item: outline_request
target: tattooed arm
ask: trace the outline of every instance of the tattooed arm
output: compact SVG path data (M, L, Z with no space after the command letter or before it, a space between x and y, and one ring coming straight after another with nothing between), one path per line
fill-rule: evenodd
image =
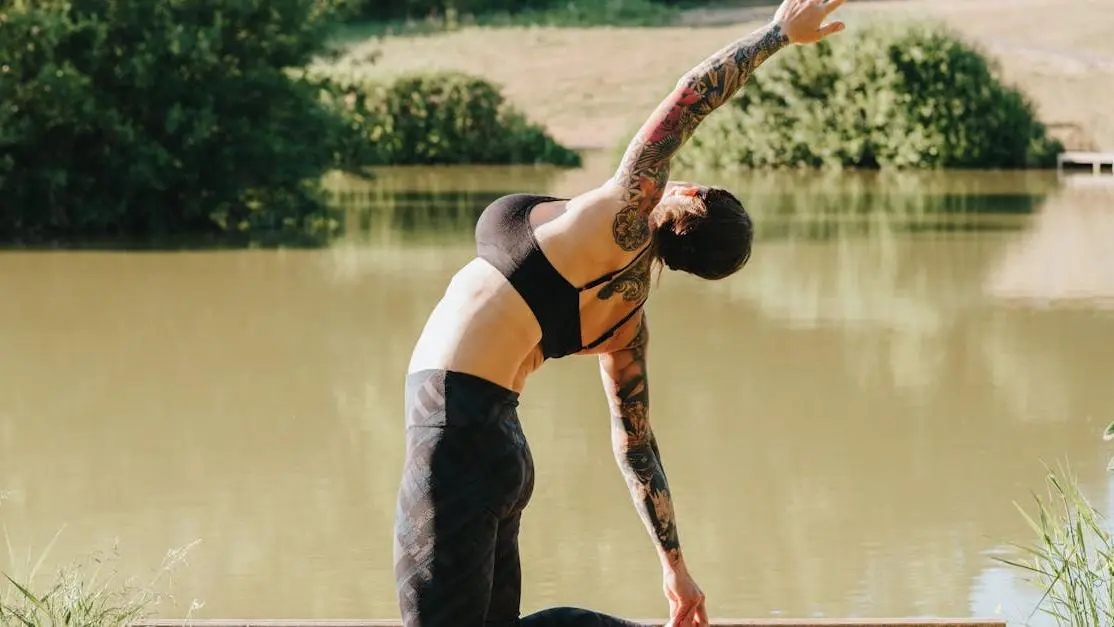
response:
M646 316L644 313L636 336L625 348L599 356L603 384L608 398L612 423L611 430L613 448L616 460L629 488L637 511L653 540L663 567L673 569L683 565L683 561L669 488L663 468L657 443L649 423L649 392L646 362L649 335Z
M614 219L613 234L616 243L626 251L636 250L646 243L650 235L647 217L662 197L669 177L670 163L673 157L707 116L734 96L760 64L789 42L779 24L772 23L717 52L682 77L673 92L660 104L629 144L612 182L622 189L623 206Z
M811 43L844 28L840 21L821 26L821 22L845 0L784 0L772 22L722 49L685 74L679 81L674 91L659 105L630 143L611 183L622 190L622 205L613 222L613 239L625 251L637 250L649 239L650 233L647 217L662 197L668 178L671 159L709 114L729 101L742 87L756 69L772 55L790 43Z

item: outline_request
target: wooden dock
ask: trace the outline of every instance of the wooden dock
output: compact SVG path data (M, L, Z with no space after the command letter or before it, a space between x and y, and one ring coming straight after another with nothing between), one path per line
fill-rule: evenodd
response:
M1006 622L1001 619L849 619L712 619L712 627L1006 627ZM132 623L132 627L402 627L400 620L311 620L285 619L281 620L223 619L208 619L204 620L151 620ZM664 619L643 619L634 622L655 627L664 627Z
M1090 166L1094 174L1101 174L1106 167L1114 174L1114 152L1065 152L1057 156L1057 167L1058 171L1063 172L1067 166Z

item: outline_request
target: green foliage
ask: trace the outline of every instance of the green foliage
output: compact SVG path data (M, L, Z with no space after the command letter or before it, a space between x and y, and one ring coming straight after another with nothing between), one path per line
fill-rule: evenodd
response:
M730 105L710 116L677 158L680 164L710 168L800 166L806 167L987 168L1047 167L1062 147L1048 138L1027 97L998 80L996 65L984 55L939 25L916 26L876 23L860 30L850 30L814 45L787 48L765 64Z
M124 627L143 617L147 607L137 599L125 593L105 587L98 588L85 580L80 570L73 570L60 575L59 580L47 591L37 594L24 585L5 575L6 582L19 596L9 604L0 601L0 624L29 627L65 625L85 625L101 627Z
M323 49L331 28L328 3L316 0L9 0L0 16L0 212L0 236L4 239L98 234L107 236L216 231L219 224L234 232L263 227L304 230L318 223L319 195L315 179L338 163L336 146L346 129L341 118L320 103L322 85L286 70L304 66Z
M134 580L121 580L116 572L105 572L111 563L120 558L115 546L110 552L99 551L58 570L52 582L39 582L39 571L61 533L61 528L26 575L17 577L8 569L0 571L0 625L7 627L55 627L59 626L90 627L125 627L149 616L153 608L169 596L158 591L176 568L183 564L189 552L199 541L167 552L163 562L150 581L138 585ZM15 568L15 553L6 526L0 525L7 553L8 568Z
M567 26L621 25L628 26L653 26L667 24L675 18L677 10L669 4L650 0L386 0L345 0L350 17L389 22L387 26L396 31L433 30L451 29L464 23L489 26L531 25Z
M533 124L507 103L499 87L482 79L456 72L440 72L409 74L391 78L370 78L363 75L332 72L329 81L335 89L331 96L332 103L346 115L352 132L341 150L347 161L371 165L513 164L542 163L576 167L581 163L579 154L560 145L540 126Z
M1114 538L1111 534L1109 521L1083 496L1076 479L1065 471L1049 471L1047 476L1048 494L1046 498L1035 496L1035 516L1020 511L1037 538L1033 545L1018 547L1025 557L1001 561L1027 574L1028 581L1038 586L1044 593L1036 610L1047 615L1060 627L1100 627L1114 625Z
M1114 440L1114 422L1110 422L1107 426L1103 433L1103 441L1109 441ZM1111 458L1108 462L1107 471L1114 471L1114 458Z

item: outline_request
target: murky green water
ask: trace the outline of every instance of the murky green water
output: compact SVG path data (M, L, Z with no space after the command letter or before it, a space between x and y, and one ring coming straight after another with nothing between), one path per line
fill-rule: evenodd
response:
M1063 185L1047 174L894 176L764 174L704 178L736 188L759 222L759 240L750 267L732 279L714 284L667 273L654 296L654 419L674 492L687 556L715 616L883 616L1027 614L1035 596L993 557L1030 535L1012 504L1042 485L1042 462L1070 461L1099 505L1114 502L1100 430L1114 417L1114 245L1114 187ZM16 574L66 525L45 566L47 570L118 540L122 573L145 576L173 548L201 539L171 583L178 603L157 608L162 617L183 617L194 599L204 602L195 617L396 617L391 562L391 516L402 456L401 391L411 345L450 275L472 255L471 225L486 202L509 191L573 194L607 175L606 162L564 173L526 168L384 171L372 185L339 184L349 235L328 250L165 252L8 252L0 254L0 484L7 497L0 510L16 555ZM550 363L530 382L520 410L537 462L537 490L524 522L525 608L576 603L626 616L665 616L657 563L610 455L607 414L594 360L581 358Z

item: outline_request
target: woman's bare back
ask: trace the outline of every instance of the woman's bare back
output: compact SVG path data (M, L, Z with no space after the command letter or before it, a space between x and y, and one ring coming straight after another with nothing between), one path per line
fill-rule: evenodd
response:
M475 375L521 393L527 376L543 364L542 329L526 301L496 267L478 256L456 273L426 323L412 355L409 372L431 369L445 369ZM640 250L624 251L615 242L611 231L616 212L623 206L616 190L606 186L567 201L557 200L538 204L529 212L529 223L545 257L572 286L583 285L638 258L628 269L601 285L579 293L581 345L586 345L606 332L641 305L648 295L651 255ZM601 353L629 343L636 332L640 316L636 313L602 344L579 353Z

